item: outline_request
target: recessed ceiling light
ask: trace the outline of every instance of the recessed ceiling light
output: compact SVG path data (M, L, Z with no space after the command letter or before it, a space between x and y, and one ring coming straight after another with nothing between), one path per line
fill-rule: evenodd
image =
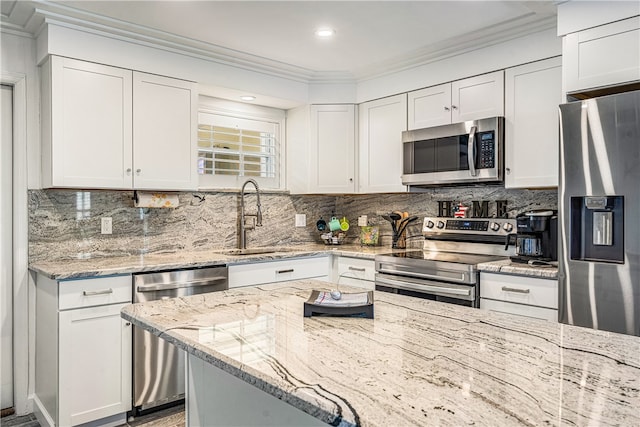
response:
M330 28L320 28L315 31L316 36L323 38L327 38L332 36L335 34L335 30Z
M248 95L244 96L240 96L241 100L246 101L252 101L256 99L255 96L251 96Z

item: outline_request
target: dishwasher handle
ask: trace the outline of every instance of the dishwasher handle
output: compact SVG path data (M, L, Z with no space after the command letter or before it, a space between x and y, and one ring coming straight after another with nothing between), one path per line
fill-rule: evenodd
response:
M203 286L214 285L218 283L223 282L227 280L227 276L219 276L217 277L210 277L202 279L193 280L181 282L176 282L156 284L144 285L139 285L137 288L137 292L147 292L164 291L185 288L199 287Z

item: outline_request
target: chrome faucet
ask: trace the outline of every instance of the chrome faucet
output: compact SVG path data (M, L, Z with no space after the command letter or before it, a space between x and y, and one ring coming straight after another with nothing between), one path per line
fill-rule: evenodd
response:
M256 226L262 226L262 217L259 186L256 181L252 179L248 179L243 185L241 191L241 205L240 222L239 245L239 249L246 249L246 231L249 229L255 229ZM245 213L245 201L244 203L245 188L249 182L253 184L256 190L257 202L257 212L254 214L249 214ZM248 226L246 222L246 217L251 217L251 222Z

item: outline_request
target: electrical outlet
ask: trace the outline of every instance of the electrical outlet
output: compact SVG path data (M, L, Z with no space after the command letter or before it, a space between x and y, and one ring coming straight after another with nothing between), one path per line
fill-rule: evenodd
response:
M101 220L101 234L112 234L112 218L110 217L102 217Z
M362 226L361 227L369 225L368 224L368 219L367 215L362 215L358 217L358 226Z
M295 226L298 227L305 227L306 225L306 214L296 214L295 217Z

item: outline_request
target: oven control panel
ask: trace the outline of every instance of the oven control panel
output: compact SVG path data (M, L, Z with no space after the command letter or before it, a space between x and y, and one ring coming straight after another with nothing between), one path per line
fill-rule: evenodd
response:
M439 217L435 218L425 217L423 224L423 233L427 238L429 235L442 234L477 235L498 236L505 236L516 232L516 220L504 218L443 218Z

